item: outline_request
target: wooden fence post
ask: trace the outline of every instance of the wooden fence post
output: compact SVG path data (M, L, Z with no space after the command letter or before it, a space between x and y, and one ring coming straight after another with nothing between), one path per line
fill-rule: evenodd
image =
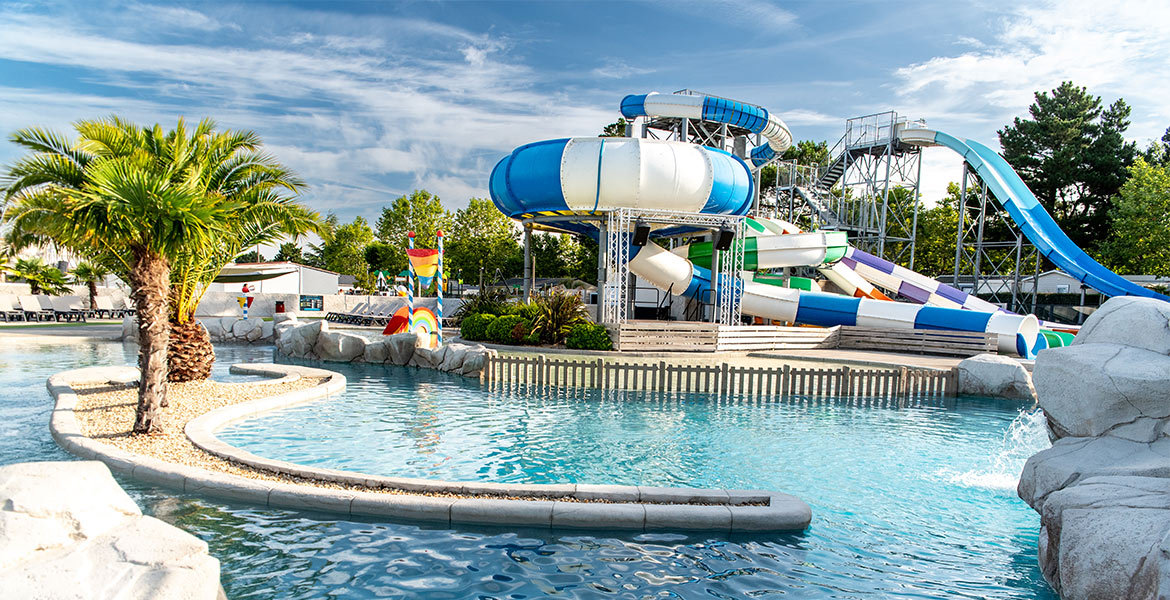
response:
M594 364L594 386L598 389L606 389L607 387L605 368L603 359L597 358Z
M909 372L907 367L903 366L900 368L899 391L899 396L909 396L910 391L909 388Z

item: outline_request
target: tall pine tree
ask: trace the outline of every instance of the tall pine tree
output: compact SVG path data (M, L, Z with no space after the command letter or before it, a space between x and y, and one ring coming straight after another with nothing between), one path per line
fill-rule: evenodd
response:
M1137 145L1125 141L1123 134L1129 126L1130 107L1121 98L1103 110L1100 97L1089 94L1085 88L1066 81L1050 92L1037 92L1029 111L1031 119L1018 118L998 132L1004 156L1071 239L1083 248L1096 248L1109 237L1110 222L1109 217L1110 199L1117 194L1127 177L1127 169L1133 162Z

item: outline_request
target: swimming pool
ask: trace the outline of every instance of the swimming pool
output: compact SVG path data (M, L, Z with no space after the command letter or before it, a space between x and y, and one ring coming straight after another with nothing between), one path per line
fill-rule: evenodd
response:
M335 364L351 381L343 396L243 423L221 436L265 455L384 473L535 482L540 478L697 485L745 483L797 494L814 506L814 525L802 535L731 536L517 530L346 520L324 515L232 505L123 481L144 509L205 539L222 562L225 586L230 598L378 598L690 597L939 598L1055 598L1035 566L1036 517L1014 494L1012 475L1033 447L1047 443L1035 418L1016 419L1018 407L978 399L909 408L877 408L831 403L711 403L695 397L664 401L644 397L536 396L483 392L475 382L422 371ZM47 375L67 368L134 361L118 344L7 344L0 357L0 463L68 459L48 435L49 397L43 386ZM219 348L218 376L234 361L271 359L271 348ZM591 448L591 460L576 458Z

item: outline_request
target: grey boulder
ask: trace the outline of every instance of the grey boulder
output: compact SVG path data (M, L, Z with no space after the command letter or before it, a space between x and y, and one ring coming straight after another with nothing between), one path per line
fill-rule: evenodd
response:
M994 354L982 354L962 360L957 366L959 394L1029 400L1036 398L1031 377L1022 364L1010 357Z

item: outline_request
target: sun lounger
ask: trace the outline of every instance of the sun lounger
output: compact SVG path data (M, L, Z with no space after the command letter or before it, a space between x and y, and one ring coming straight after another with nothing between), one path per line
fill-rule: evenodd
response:
M368 302L360 305L353 311L345 314L341 321L348 324L357 324L368 315L372 309L372 305Z
M384 326L392 314L389 303L383 302L375 306L362 320L360 324L364 326L377 325Z
M14 321L18 320L22 321L26 320L25 313L18 308L18 304L15 304L15 296L5 294L0 296L0 316L6 322Z
M20 309L24 314L26 320L44 321L53 319L54 315L51 308L45 309L36 297L31 295L23 295L18 298Z
M109 296L95 296L95 305L92 311L96 318L116 318L123 315L123 310L114 307L112 300Z
M127 297L128 298L123 298L122 304L123 302L122 316L132 315L136 315L136 310L131 300Z
M49 304L54 314L55 320L60 321L63 319L72 322L82 322L86 321L86 312L81 305L81 298L77 296L61 296L57 297L48 297ZM45 299L42 299L43 306Z
M331 312L326 315L326 320L333 322L345 322L350 316L363 309L366 303L362 303L352 311L335 311Z

